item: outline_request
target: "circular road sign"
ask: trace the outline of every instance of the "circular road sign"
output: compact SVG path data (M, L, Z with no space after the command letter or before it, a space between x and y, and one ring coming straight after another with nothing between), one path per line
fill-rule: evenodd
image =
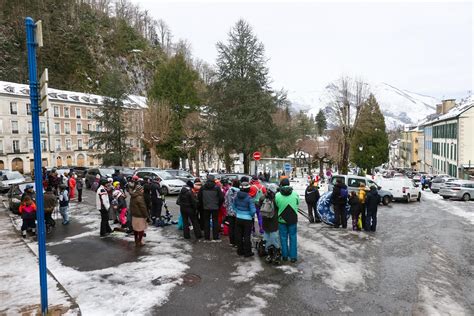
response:
M261 153L257 151L258 152L254 152L253 155L253 159L257 161L261 159Z

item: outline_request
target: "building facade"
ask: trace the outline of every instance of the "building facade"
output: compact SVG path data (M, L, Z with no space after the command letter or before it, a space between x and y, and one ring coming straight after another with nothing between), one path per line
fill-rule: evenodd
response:
M98 112L98 106L103 100L102 96L53 89L49 89L48 94L50 101L49 109L40 118L40 126L42 157L42 165L46 167L77 166L98 166L101 162L93 156L96 152L92 149L92 143L88 131L101 131L102 127L93 119ZM0 169L16 170L25 173L30 173L33 169L33 145L29 86L21 84L0 81ZM140 166L143 161L141 137L143 129L143 111L146 107L146 101L144 97L130 96L124 103L126 115L127 129L130 135L127 140L133 153L132 166Z

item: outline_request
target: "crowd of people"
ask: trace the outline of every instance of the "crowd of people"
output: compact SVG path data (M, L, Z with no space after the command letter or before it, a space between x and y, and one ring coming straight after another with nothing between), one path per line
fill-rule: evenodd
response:
M218 180L210 173L203 184L199 178L194 181L188 181L179 194L176 202L179 206L184 239L191 239L191 227L196 239L220 241L222 235L227 235L230 245L236 248L237 255L245 257L253 257L252 236L262 239L257 242L258 255L265 256L266 262L278 264L282 261L297 262L297 227L300 198L290 185L288 177L282 177L279 184L262 185L263 176L243 177L239 180ZM136 247L143 246L148 226L164 226L162 209L165 204L161 189L160 178L151 179L134 176L128 182L117 169L114 174L107 178L97 176L91 187L96 193L96 207L101 217L99 236L104 237L117 230L134 235ZM375 187L367 191L363 183L357 192L349 192L347 186L338 180L333 189L331 199L335 215L334 228L347 228L346 206L350 206L353 230L375 231L377 222L377 208L380 198ZM69 209L69 202L77 197L77 203L82 201L83 180L72 172L60 176L54 168L49 174L43 176L45 220L48 233L56 225L51 215L58 204L63 226L70 222ZM27 229L35 232L36 208L32 186L27 186L23 195L19 212L23 217L22 234L25 238ZM322 220L316 207L320 198L318 178L313 178L305 191L305 200L308 210L308 219L310 223L320 223ZM112 230L110 222L119 225ZM128 204L127 194L130 198Z

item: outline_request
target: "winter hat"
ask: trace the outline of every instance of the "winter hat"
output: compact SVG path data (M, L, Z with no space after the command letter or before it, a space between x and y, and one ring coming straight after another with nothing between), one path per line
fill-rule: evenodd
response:
M194 184L191 180L188 180L186 183L187 186L191 188L193 188Z
M100 175L98 173L96 176L96 179L100 179Z
M114 183L113 181L113 185L116 189L120 184L120 182L119 181L115 181Z
M280 186L289 186L290 184L289 179L287 178L285 178L280 181Z
M241 183L245 182L249 182L249 178L246 176L244 176L240 179Z
M240 186L241 189L244 190L249 190L251 186L250 185L248 182L242 182Z

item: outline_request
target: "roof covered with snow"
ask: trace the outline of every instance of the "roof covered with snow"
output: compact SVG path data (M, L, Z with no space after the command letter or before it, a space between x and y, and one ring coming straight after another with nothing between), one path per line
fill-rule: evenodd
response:
M458 117L460 115L471 108L474 107L474 96L472 95L462 100L446 113L435 117L430 120L427 120L421 124L419 125L429 125L437 123L437 122L446 120Z
M77 92L48 88L48 92L49 100L53 102L55 101L60 102L69 102L80 103L90 105L95 105L102 104L104 97L99 95L79 92ZM30 89L28 85L2 81L0 81L0 94L8 94L18 96L29 96ZM128 95L124 101L124 106L128 108L134 108L138 109L147 107L146 97L133 95Z

